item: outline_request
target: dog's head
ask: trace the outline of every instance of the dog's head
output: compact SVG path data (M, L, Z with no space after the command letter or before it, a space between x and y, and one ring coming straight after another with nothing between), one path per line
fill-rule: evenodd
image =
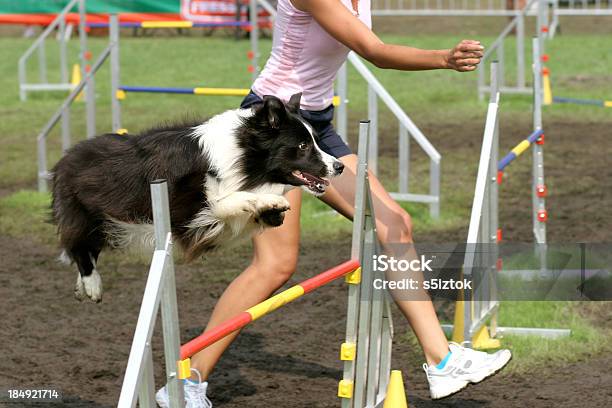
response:
M261 163L249 163L258 167L249 169L251 173L258 170L268 183L276 183L296 186L300 186L312 194L322 195L329 184L329 178L341 174L344 166L340 161L321 150L316 141L317 136L314 130L299 114L299 110L301 94L296 94L285 104L279 99L273 96L264 96L262 104L254 108L253 116L247 119L248 141L244 147L250 152L251 159L260 158Z

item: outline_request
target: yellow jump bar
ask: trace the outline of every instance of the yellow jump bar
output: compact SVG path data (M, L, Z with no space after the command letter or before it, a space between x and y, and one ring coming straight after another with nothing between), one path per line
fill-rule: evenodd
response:
M189 21L144 21L140 24L142 28L189 28L193 27L193 22Z
M225 96L246 96L250 91L249 89L233 88L213 88L197 87L193 89L193 93L197 95L204 95Z

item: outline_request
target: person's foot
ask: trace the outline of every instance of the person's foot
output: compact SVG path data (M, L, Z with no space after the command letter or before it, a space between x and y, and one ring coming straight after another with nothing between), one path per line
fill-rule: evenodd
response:
M463 347L455 343L449 343L450 354L446 360L441 363L443 367L423 365L430 387L430 394L432 399L438 399L446 397L458 392L471 383L477 383L494 374L504 367L510 360L512 356L510 351L506 349L490 354Z
M184 386L185 408L212 408L212 403L206 395L208 382L201 382L200 379L196 382L189 380L183 380ZM169 408L170 406L167 385L157 391L156 396L156 403L162 408ZM191 369L196 372L199 378L200 378L199 372L195 369Z

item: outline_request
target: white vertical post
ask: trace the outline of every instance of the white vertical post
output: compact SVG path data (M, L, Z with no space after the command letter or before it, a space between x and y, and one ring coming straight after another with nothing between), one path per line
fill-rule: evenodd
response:
M95 116L95 80L92 75L87 82L85 90L86 110L86 132L87 138L91 138L95 136L96 131ZM87 51L86 16L86 0L80 0L79 5L79 26L80 36L82 72L82 77L85 78L88 70L88 65L91 69L90 62L86 57Z
M66 38L66 24L65 15L60 19L59 32L60 62L60 71L62 84L68 84L67 52L67 44L68 38ZM71 146L70 121L70 110L68 106L62 113L61 126L62 148L63 153Z
M483 141L478 169L477 179L470 220L464 266L464 274L473 280L475 276L474 268L478 244L483 244L483 232L486 231L489 236L488 213L491 208L486 191L490 191L491 175L491 164L493 147L498 118L499 74L497 62L492 62L491 67L491 90ZM478 291L473 291L471 300L466 296L464 300L464 340L470 343L475 329L479 327L480 314L482 310L479 300L482 296ZM489 242L489 238L485 237L485 242Z
M18 69L19 89L20 101L25 101L27 98L27 93L25 89L25 86L27 79L25 64L26 60L24 57L21 57L18 62Z
M252 63L253 69L252 77L253 81L256 79L259 73L259 49L258 44L259 36L258 15L257 11L258 7L258 3L257 0L249 0L249 11L251 31L250 32L250 38L251 48L253 55Z
M38 191L44 193L48 191L47 176L47 166L46 145L46 141L45 134L41 133L37 139L37 151L38 173Z
M490 321L490 335L495 337L497 328L497 260L499 255L498 238L499 221L498 206L498 184L497 175L499 155L499 114L495 122L495 129L494 129L489 170L489 191L488 198L489 202L488 209L488 232L487 243L492 247L492 251L486 250L487 260L487 273L485 277L487 284L487 291L485 295L487 304L487 313L493 309ZM498 93L498 88L495 84L495 94ZM495 99L497 101L497 94Z
M120 70L119 27L118 17L115 13L110 16L110 23L109 40L111 44L110 61L111 85L111 97L112 119L112 128L113 132L117 132L121 127L121 110L120 103L117 97L117 93L120 85Z
M176 377L177 363L180 359L180 334L178 320L178 312L174 271L174 266L172 260L165 262L166 267L163 278L161 303L162 325L164 340L164 351L169 398L172 407L182 407L184 400L182 382ZM155 244L156 250L164 249L166 239L171 230L171 224L169 208L168 187L165 180L156 180L151 185L151 195L153 207L153 218L155 229ZM168 249L167 257L171 257L171 245Z
M70 107L68 106L62 111L61 118L61 129L62 149L62 153L69 149L71 145L70 112Z
M546 244L546 223L540 220L538 214L542 211L546 211L545 202L545 198L539 196L537 190L539 186L545 186L544 171L543 146L534 142L532 151L533 163L532 176L533 228L535 239L538 244ZM533 74L534 78L533 121L533 130L542 130L542 107L543 91L542 82L541 51L539 47L539 38L533 39Z
M483 59L483 63L477 70L477 84L478 98L480 102L484 101L484 97L485 93L484 88L486 86L485 75L485 69L484 62L485 62Z
M399 162L398 174L399 194L407 194L409 191L410 157L410 140L408 132L405 126L401 123L399 123Z
M497 78L497 83L500 88L505 85L505 52L504 41L502 40L499 44L496 55L498 59L496 76ZM493 94L493 84L491 84L491 94Z
M138 402L140 407L156 407L155 393L154 368L150 341L147 341L143 355L141 376L142 376L138 392Z
M537 17L537 24L536 30L538 41L539 55L545 54L545 45L544 47L545 34L543 31L543 29L547 28L547 24L545 16L547 6L546 3L547 0L538 0Z
M368 83L368 117L370 121L369 137L368 160L368 169L377 175L378 169L377 165L378 153L378 97L373 87Z
M60 72L61 81L64 85L69 82L68 76L67 57L67 45L68 39L66 34L67 32L67 28L65 18L67 17L63 15L59 23L58 37L59 41Z
M372 317L373 282L374 272L372 263L377 237L376 237L368 179L368 165L371 161L369 154L371 150L367 149L367 145L372 142L372 127L366 122L360 122L359 167L357 174L358 189L356 193L356 204L360 204L360 225L355 226L354 231L359 226L360 247L359 258L361 266L361 287L358 300L358 311L356 367L352 407L364 407L367 401L367 387L368 375L371 371L369 365L370 340ZM369 127L370 136L366 135Z
M365 226L365 216L367 204L366 193L366 185L364 180L367 176L367 158L369 131L370 121L361 121L359 127L358 150L358 165L356 171L355 204L354 202L355 213L353 221L353 228L351 254L352 259L357 259L362 260L362 256L364 244ZM360 301L364 284L360 282L357 282L348 284L348 296L346 334L344 345L351 347L356 348L358 340L358 332L360 317ZM352 386L353 390L351 397L342 399L342 408L346 408L355 407L354 402L354 398L357 391L356 385L357 363L355 356L344 361L343 382Z
M348 109L347 102L348 104L347 75L347 63L344 61L338 72L336 81L337 93L340 102L337 108L337 128L338 132L344 141L348 144Z
M47 70L46 63L47 65L46 57L45 42L44 38L40 43L38 47L39 70L39 79L40 83L45 84L48 82L47 75Z
M430 215L433 219L438 219L440 215L441 189L440 190L441 177L440 160L436 161L430 158L430 195L438 199L434 202L429 203Z
M87 50L87 44L86 21L86 4L85 0L79 0L78 8L79 16L79 30L80 52L80 58L81 68L83 75L85 74L84 67L86 63L85 54Z
M524 88L525 86L525 30L524 17L522 13L519 13L516 18L517 18L516 34L516 44L517 66L517 88Z

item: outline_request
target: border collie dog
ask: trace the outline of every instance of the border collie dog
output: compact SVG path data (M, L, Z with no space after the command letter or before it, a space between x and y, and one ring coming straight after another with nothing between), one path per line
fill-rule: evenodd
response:
M102 286L96 263L101 250L139 244L151 245L153 240L152 214L149 183L157 179L167 179L168 185L172 232L175 240L183 249L189 261L208 251L266 228L282 225L289 203L282 195L298 185L314 195L322 195L329 184L329 178L340 174L344 167L340 161L322 151L317 144L315 131L299 114L300 94L295 94L286 105L276 97L265 96L262 103L251 108L226 111L202 123L190 123L157 127L138 135L128 137L116 134L105 134L75 145L57 164L53 170L52 218L57 227L65 261L76 264L79 273L74 294L80 301L88 297L97 303L102 299Z

